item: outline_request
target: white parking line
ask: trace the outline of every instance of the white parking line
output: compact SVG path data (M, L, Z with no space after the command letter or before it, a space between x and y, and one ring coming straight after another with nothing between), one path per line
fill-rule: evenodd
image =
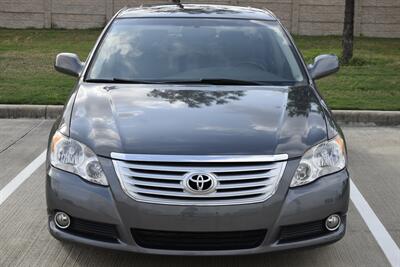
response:
M391 265L396 267L400 267L400 249L394 241L386 229L360 192L351 179L350 181L351 190L350 193L350 197L355 206L365 222L374 237L386 256Z
M46 150L43 152L33 161L26 167L15 177L2 189L0 191L0 205L2 205L5 200L26 180L45 162L46 156Z

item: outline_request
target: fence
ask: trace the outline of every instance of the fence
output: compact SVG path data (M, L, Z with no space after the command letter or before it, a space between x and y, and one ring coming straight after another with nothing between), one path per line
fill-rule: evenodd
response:
M13 28L92 28L104 26L106 22L116 11L125 6L138 6L144 3L159 3L164 1L110 0L0 0L0 27ZM344 0L221 0L216 0L211 3L258 7L271 9L278 16L292 33L304 35L336 35L341 34L344 14ZM356 0L355 29L356 35L380 37L400 37L400 0ZM192 0L191 3L207 3L199 0Z

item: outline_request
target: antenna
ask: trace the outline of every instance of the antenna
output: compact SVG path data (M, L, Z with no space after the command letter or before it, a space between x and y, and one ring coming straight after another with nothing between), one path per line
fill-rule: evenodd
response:
M173 0L171 1L182 9L184 9L184 7L180 0Z

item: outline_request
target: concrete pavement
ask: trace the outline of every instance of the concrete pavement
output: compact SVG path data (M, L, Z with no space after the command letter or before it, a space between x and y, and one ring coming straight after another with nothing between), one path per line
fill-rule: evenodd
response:
M51 237L47 230L45 196L45 170L42 164L0 207L0 266L154 266L291 266L390 266L388 260L364 221L351 202L348 218L348 230L344 239L332 245L318 248L250 256L224 257L181 257L144 255L98 249L74 244L60 242ZM398 192L400 188L400 128L344 128L349 148L350 169L354 182L398 246L400 245L400 196ZM6 186L15 176L45 150L48 136L52 121L42 120L0 120L0 190Z

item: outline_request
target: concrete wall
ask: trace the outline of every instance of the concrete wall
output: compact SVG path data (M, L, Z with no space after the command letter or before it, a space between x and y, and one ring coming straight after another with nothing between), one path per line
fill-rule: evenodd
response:
M138 6L143 3L160 3L169 1L157 0L144 1L134 0L0 0L0 27L13 28L84 28L103 27L116 11L125 6ZM279 17L292 33L304 35L338 35L342 32L344 12L344 0L215 0L210 3L250 6L270 9ZM400 0L356 0L356 16L355 27L356 35L383 37L400 37ZM195 3L207 3L207 1L194 0L186 2Z

